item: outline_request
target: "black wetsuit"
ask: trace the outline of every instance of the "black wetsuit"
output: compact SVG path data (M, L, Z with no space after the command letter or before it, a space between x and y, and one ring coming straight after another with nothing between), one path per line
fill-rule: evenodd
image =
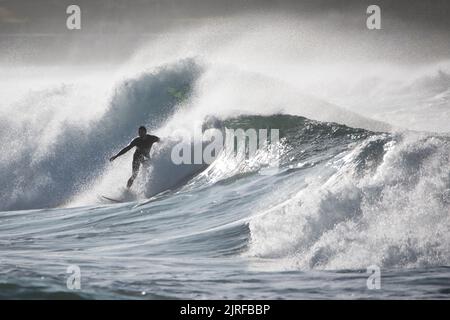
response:
M110 161L114 161L114 159L124 154L130 150L134 147L137 147L133 157L132 170L132 175L128 181L127 187L130 188L139 171L140 164L146 164L147 160L150 158L149 154L153 143L161 141L158 137L151 135L146 134L144 137L138 137L133 140L129 145L124 148L116 155L111 158Z
M161 139L155 136L146 134L143 138L139 137L135 138L129 145L130 148L137 147L133 157L133 174L137 173L139 169L141 163L143 163L150 158L149 153L153 143L157 142Z

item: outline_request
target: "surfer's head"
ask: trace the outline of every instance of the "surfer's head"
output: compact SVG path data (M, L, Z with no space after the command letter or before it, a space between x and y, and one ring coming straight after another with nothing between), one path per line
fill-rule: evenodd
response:
M143 126L139 127L138 132L138 133L141 138L144 137L145 137L145 136L147 132L147 131L146 127Z

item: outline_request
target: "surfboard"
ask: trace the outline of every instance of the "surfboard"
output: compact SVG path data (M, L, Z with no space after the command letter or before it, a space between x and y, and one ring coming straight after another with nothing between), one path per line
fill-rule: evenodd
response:
M109 201L116 203L123 203L123 201L121 200L119 200L107 197L108 196L101 195L101 199L102 198Z

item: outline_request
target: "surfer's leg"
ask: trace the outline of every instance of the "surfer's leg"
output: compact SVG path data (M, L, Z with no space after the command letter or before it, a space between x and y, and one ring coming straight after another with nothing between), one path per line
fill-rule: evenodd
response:
M127 184L127 188L130 188L138 174L141 162L138 156L135 155L133 158L132 167L132 175L128 181Z
M148 168L149 170L150 164L150 160L149 158L145 158L142 160L142 164L143 168L147 170Z

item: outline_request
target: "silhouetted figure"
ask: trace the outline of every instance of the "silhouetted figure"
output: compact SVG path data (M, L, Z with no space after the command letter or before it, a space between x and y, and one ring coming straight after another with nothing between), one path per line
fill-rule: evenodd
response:
M152 135L148 135L145 127L141 126L138 130L139 136L133 140L131 142L128 146L124 148L118 153L114 156L110 158L111 163L118 157L124 154L134 147L137 147L133 157L132 168L132 175L127 183L127 188L130 188L138 174L139 170L141 164L145 165L150 158L149 153L153 143L161 141L159 137Z

